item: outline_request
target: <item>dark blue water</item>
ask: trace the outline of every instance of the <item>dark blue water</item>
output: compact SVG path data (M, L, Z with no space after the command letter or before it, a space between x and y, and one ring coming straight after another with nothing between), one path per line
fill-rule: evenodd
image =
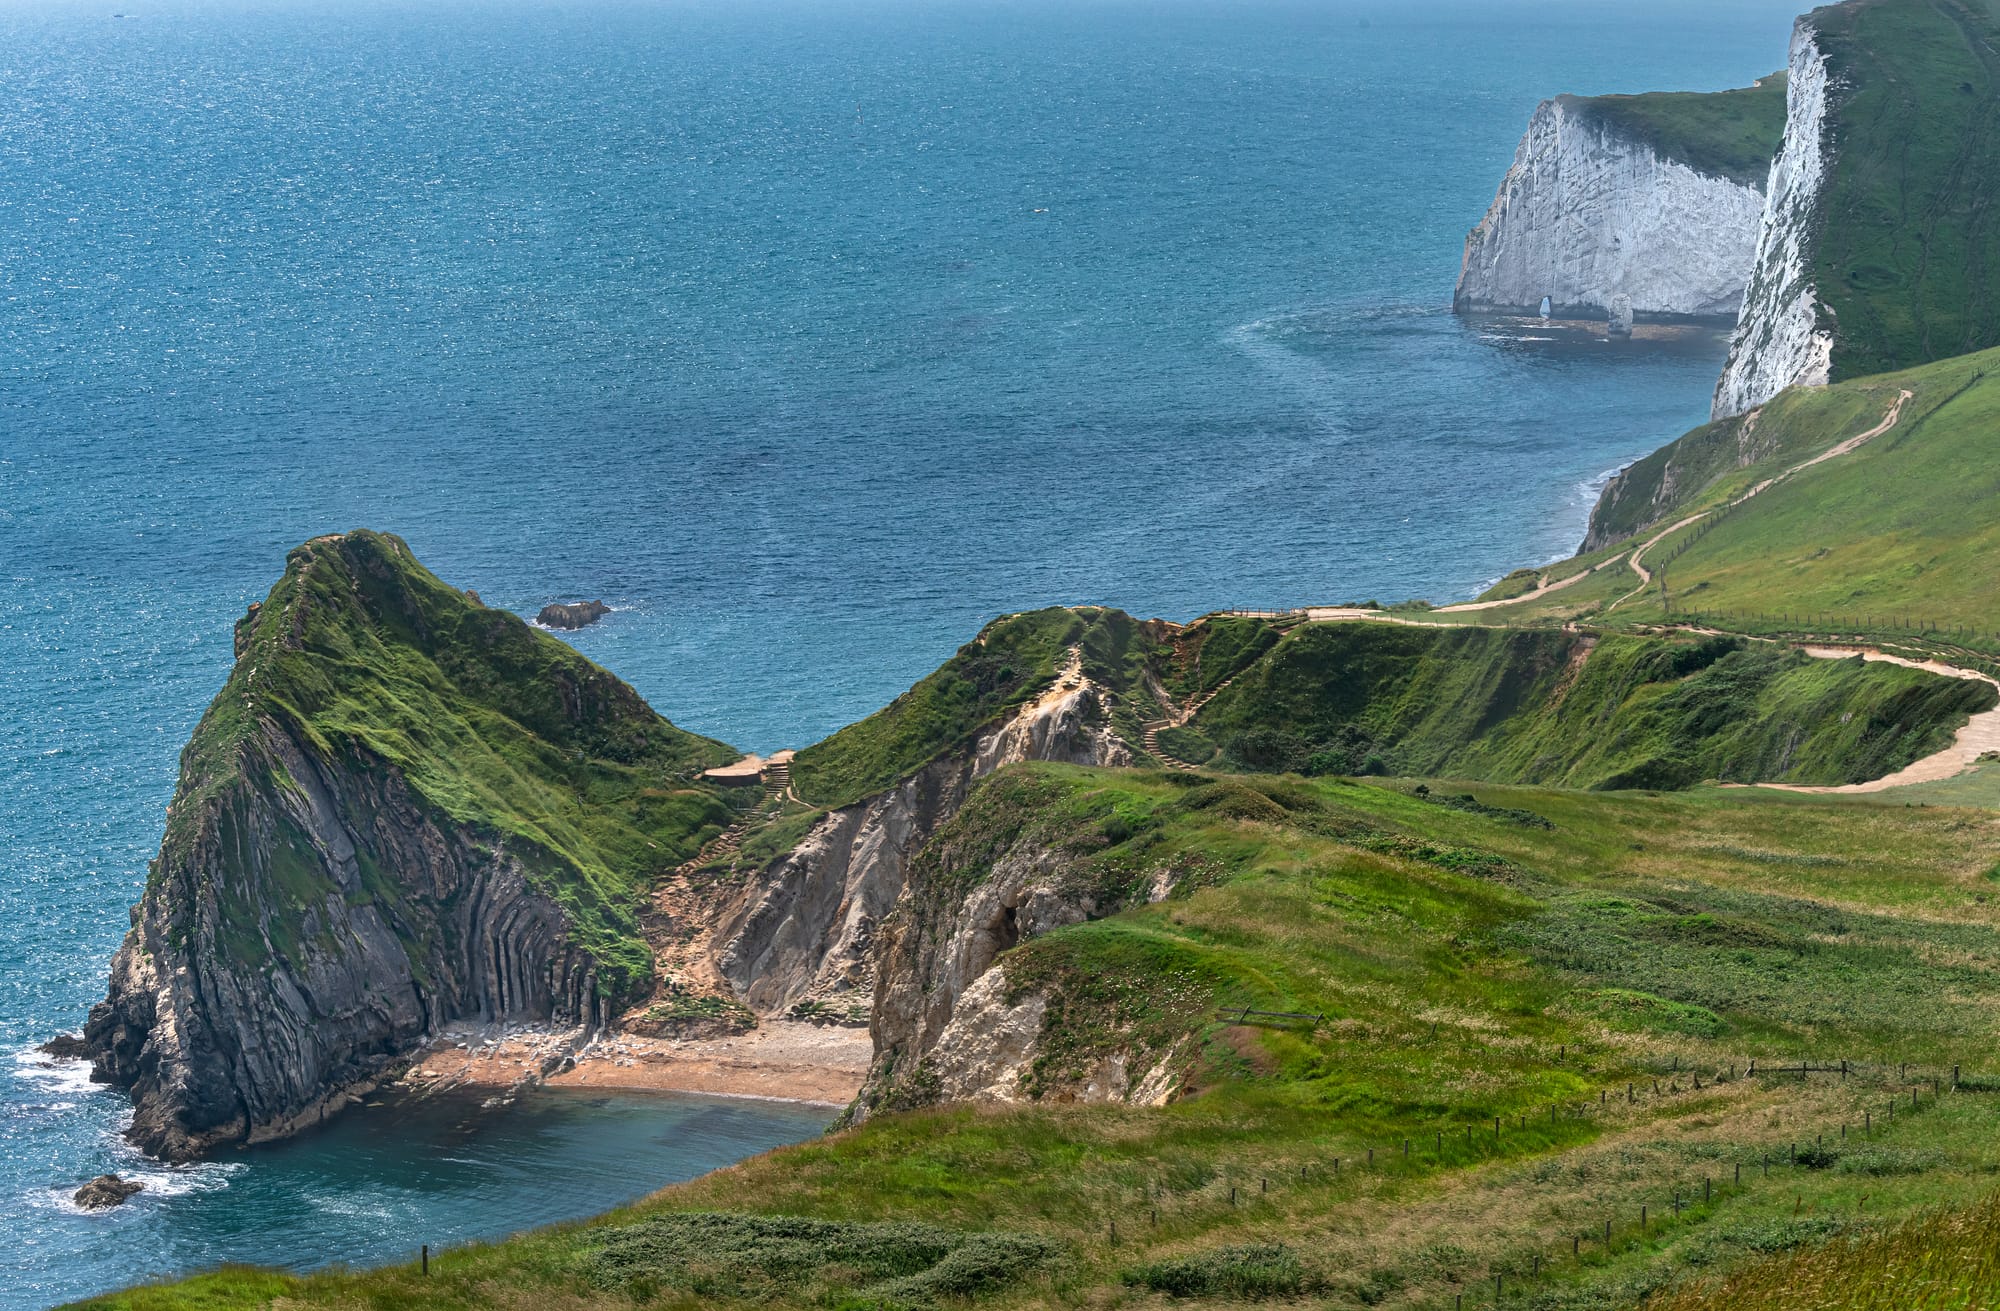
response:
M443 577L509 607L602 596L620 611L576 640L682 724L754 749L803 744L883 703L1000 611L1064 600L1184 617L1221 604L1465 595L1512 566L1561 554L1579 537L1592 479L1704 418L1720 345L1617 350L1469 330L1444 313L1466 228L1482 214L1534 101L1551 92L1738 85L1783 63L1792 0L1525 0L1184 4L824 0L192 4L184 0L0 0L0 1049L17 1050L77 1020L97 995L172 790L177 750L227 671L231 623L305 536L364 524L402 533ZM312 1263L400 1256L414 1233L487 1234L599 1207L810 1126L786 1110L690 1111L686 1102L566 1103L530 1128L465 1129L460 1152L427 1123L371 1126L436 1172L420 1185L333 1137L231 1166L110 1221L69 1215L49 1197L116 1159L117 1100L0 1068L1 1308L37 1306L146 1272L235 1258ZM323 1194L354 1208L347 1224L269 1200ZM540 1133L531 1177L504 1164Z

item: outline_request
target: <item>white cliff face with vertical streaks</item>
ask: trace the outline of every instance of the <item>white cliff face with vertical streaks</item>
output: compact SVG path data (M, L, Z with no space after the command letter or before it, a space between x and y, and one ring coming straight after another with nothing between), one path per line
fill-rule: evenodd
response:
M1595 120L1578 97L1562 96L1538 106L1487 214L1469 234L1453 304L1457 312L1534 313L1546 295L1557 317L1603 317L1622 301L1640 318L1734 319L1742 302L1765 205L1757 188L1698 171Z
M1819 299L1808 274L1812 230L1821 189L1832 162L1826 127L1830 88L1827 63L1808 17L1797 20L1792 37L1785 137L1771 172L1767 203L1743 313L1713 400L1712 419L1724 419L1750 411L1792 384L1820 385L1828 381L1834 340L1830 313Z

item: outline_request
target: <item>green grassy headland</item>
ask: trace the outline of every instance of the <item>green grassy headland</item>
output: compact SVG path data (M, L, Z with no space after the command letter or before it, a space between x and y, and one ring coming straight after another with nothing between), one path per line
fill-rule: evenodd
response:
M195 838L194 825L219 821L211 803L244 782L263 789L290 786L287 779L243 776L271 767L252 741L269 720L329 766L365 774L394 772L442 816L514 848L570 919L577 940L600 961L600 982L615 992L650 976L650 957L633 909L655 873L685 858L730 820L730 810L698 772L736 757L732 748L680 730L654 712L627 684L512 614L482 606L427 571L399 538L359 531L310 541L289 554L286 571L262 605L238 624L236 666L183 752L181 790L170 813L162 859ZM272 867L295 883L281 912L341 893L317 862L303 852ZM267 937L252 923L222 943L240 942L261 959ZM224 896L225 907L261 916L244 898Z
M1812 12L1836 87L1828 126L1833 165L1822 195L1809 248L1811 278L1832 316L1837 342L1832 362L1835 380L1852 379L2000 345L2000 22L1988 0L1851 0Z
M1717 92L1664 92L1579 98L1574 105L1582 114L1647 145L1664 158L1678 160L1700 171L1763 189L1782 138L1786 117L1786 75L1782 70L1751 87Z

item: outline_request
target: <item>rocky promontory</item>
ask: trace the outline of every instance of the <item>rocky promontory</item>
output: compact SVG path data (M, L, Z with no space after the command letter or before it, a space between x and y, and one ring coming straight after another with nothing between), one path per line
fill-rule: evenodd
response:
M394 536L356 532L313 540L290 554L283 579L237 624L235 670L187 746L160 850L84 1036L49 1048L93 1060L94 1077L129 1090L135 1106L129 1138L147 1152L177 1160L286 1135L337 1112L466 1025L569 1033L579 1048L626 1022L643 1033L655 1012L741 1017L734 1030L779 1017L852 1019L868 1012L875 991L878 928L907 896L909 863L990 772L1023 759L1118 765L1132 756L1107 712L1112 694L1085 669L1084 645L1143 642L1142 627L1118 612L1053 610L1002 619L892 706L797 756L799 796L779 773L761 796L704 776L739 753L673 727L621 682L559 641L436 580ZM750 864L735 858L744 833L801 825Z
M453 1020L541 1020L595 1027L651 982L651 959L632 908L633 888L655 868L682 859L729 820L728 808L697 776L736 753L662 720L625 684L511 614L478 606L422 569L399 538L361 531L312 541L290 553L284 577L238 626L236 667L186 748L161 847L84 1039L99 1079L130 1090L136 1108L128 1138L169 1160L287 1134L347 1105Z

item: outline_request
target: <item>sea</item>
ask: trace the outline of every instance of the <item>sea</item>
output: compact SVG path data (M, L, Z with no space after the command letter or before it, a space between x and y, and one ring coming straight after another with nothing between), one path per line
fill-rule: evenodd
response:
M1738 86L1783 65L1794 3L1729 0L0 0L0 1234L0 1311L39 1307L228 1260L301 1267L407 1259L414 1250L585 1214L821 1129L828 1111L773 1102L544 1091L498 1109L448 1102L365 1107L295 1142L168 1170L121 1145L122 1098L32 1051L98 1000L175 784L178 750L229 670L231 625L305 537L364 525L401 534L442 578L527 615L554 600L604 599L615 612L571 639L683 726L759 751L806 744L888 701L1001 612L1066 601L1183 619L1220 606L1467 597L1509 569L1567 554L1607 473L1702 420L1724 345L1712 332L1634 344L1522 322L1462 323L1447 311L1466 230L1483 214L1536 100L1553 93ZM105 1169L137 1175L149 1188L116 1212L80 1214L67 1194Z

